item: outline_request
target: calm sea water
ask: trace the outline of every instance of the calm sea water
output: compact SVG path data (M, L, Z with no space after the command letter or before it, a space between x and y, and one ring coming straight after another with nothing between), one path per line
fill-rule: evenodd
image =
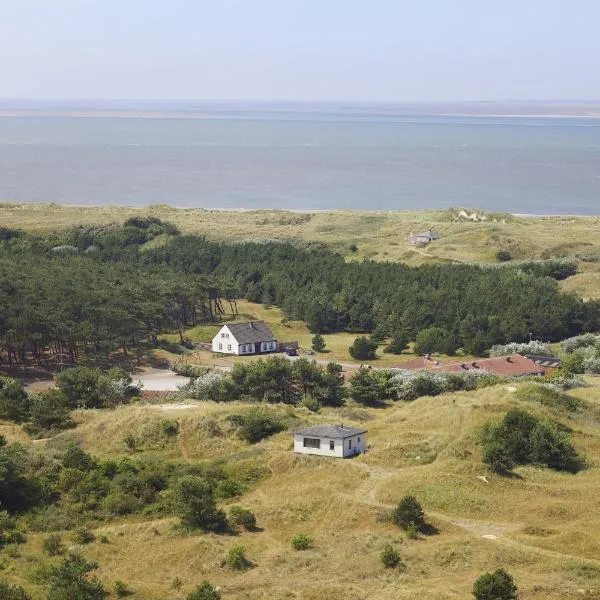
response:
M0 201L49 202L86 205L167 203L184 207L242 208L398 210L460 206L525 213L600 214L600 118L472 117L402 115L369 111L206 111L201 114L136 118L98 113L86 117L25 115L0 117Z

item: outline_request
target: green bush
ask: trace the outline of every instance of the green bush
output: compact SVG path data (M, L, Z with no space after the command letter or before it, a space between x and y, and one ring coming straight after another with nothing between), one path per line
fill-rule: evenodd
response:
M14 586L9 585L6 581L0 581L0 599L5 600L31 600L31 598L22 587Z
M487 424L482 430L480 436L484 463L497 472L507 472L517 465L536 464L545 466L558 470L574 473L582 469L585 461L578 455L568 432L554 423L543 421L524 411L514 409L508 412L500 422Z
M189 528L199 528L206 531L224 531L227 527L228 523L224 512L216 507L212 486L209 482L201 477L189 475L179 479L175 486L174 497L176 511L181 518L182 525Z
M82 545L88 544L95 541L95 536L91 530L85 527L81 527L74 530L71 534L71 538L74 543Z
M368 338L363 336L361 337L357 337L349 348L349 352L352 358L356 360L374 360L377 358L376 354L377 344Z
M160 427L163 433L169 437L177 435L179 431L179 424L176 420L164 419L160 421Z
M49 585L48 600L104 600L106 592L102 584L94 577L89 574L97 568L97 563L87 561L81 554L69 553L58 566L50 566L47 577Z
M418 530L425 524L424 513L420 504L414 496L408 495L403 497L395 509L393 515L394 522L403 529L406 530L412 525Z
M245 486L233 480L229 479L219 480L215 488L214 494L215 498L222 500L228 499L241 496L247 488Z
M178 375L191 378L196 378L201 376L210 371L211 370L207 367L185 363L176 363L171 366L171 370Z
M245 550L244 546L239 545L237 546L231 547L228 551L225 562L231 569L236 571L245 570L253 566L251 562L245 555Z
M511 575L501 568L492 573L487 572L481 575L474 584L473 589L473 594L476 600L516 600L517 596L517 588Z
M300 402L300 406L306 408L312 412L318 412L321 408L321 404L318 399L308 394L303 396Z
M253 444L258 442L265 438L284 430L285 427L273 411L262 407L258 407L247 410L243 413L231 415L228 417L230 421L238 426L237 432L240 437L249 443Z
M400 555L392 546L387 544L381 553L381 560L386 568L395 568L401 563L401 559Z
M256 529L256 518L254 514L249 510L243 508L239 506L232 506L230 509L230 521L232 525L236 526L240 526L249 531Z
M312 547L313 542L312 538L304 534L297 534L291 539L291 544L294 549L298 551L306 550Z
M62 542L62 537L58 534L52 534L43 540L43 549L45 553L49 556L55 556L63 554L65 550L64 546Z
M114 588L115 594L119 597L125 597L131 595L132 593L128 588L126 584L121 580L117 580L114 584Z
M325 351L326 347L326 343L324 338L321 334L317 333L312 337L311 347L313 351L321 353Z
M202 581L186 598L186 600L220 600L221 596L220 592L212 585L207 581Z

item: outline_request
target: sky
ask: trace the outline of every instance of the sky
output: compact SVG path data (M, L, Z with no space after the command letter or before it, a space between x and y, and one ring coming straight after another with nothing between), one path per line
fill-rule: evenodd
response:
M201 99L389 102L545 99L600 100L600 0L15 0L0 0L0 99Z

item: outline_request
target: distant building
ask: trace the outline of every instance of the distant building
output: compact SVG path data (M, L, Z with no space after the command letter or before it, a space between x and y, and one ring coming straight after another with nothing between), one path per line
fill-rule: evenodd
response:
M532 361L541 367L543 367L546 375L552 375L556 374L562 363L562 362L559 358L553 357L533 355L525 355L527 359Z
M212 352L239 355L246 355L267 353L277 351L278 347L277 341L268 325L262 321L252 321L254 322L234 323L224 325L212 341Z
M509 356L481 359L459 362L442 362L426 356L414 359L404 364L400 364L395 368L414 371L419 370L426 370L442 372L484 372L506 377L514 377L530 375L540 375L551 374L549 365L540 364L522 355L517 354ZM546 357L547 361L554 360Z
M425 232L417 234L411 234L408 239L409 243L413 245L426 245L436 240L441 239L441 235L430 230Z
M317 425L294 432L294 449L296 453L344 458L366 452L366 436L367 430L339 425Z

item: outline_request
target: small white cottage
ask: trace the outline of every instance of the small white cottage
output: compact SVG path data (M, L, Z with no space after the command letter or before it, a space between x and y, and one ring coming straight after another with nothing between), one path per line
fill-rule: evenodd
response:
M253 321L255 322L235 323L224 325L212 341L212 352L240 355L259 354L277 351L277 341L268 325L262 321Z
M318 425L296 431L294 435L294 451L298 453L343 458L366 452L366 436L367 430L350 427L346 427L342 425Z

